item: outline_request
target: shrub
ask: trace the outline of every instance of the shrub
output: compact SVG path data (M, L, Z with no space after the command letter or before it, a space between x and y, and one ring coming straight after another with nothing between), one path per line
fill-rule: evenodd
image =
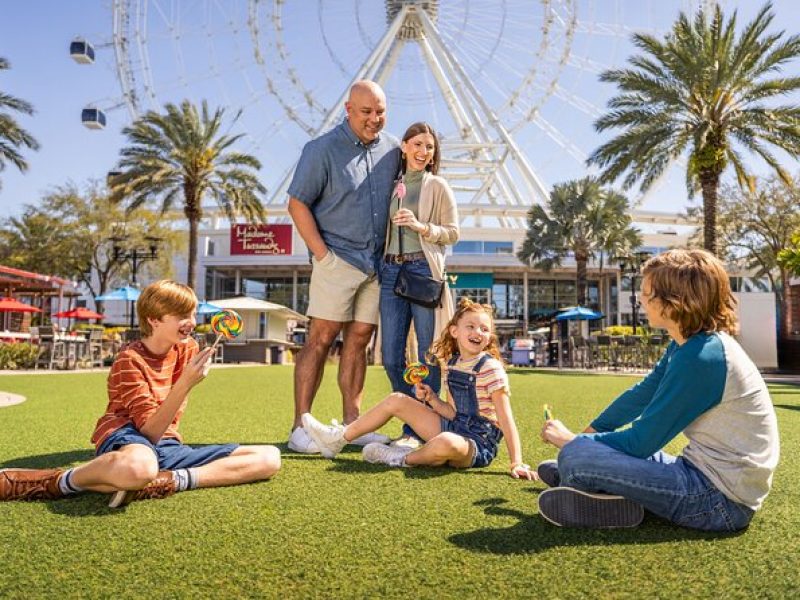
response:
M195 327L195 332L199 334L205 334L210 332L211 330L211 325L209 324L200 324Z
M25 342L15 342L17 343L0 344L0 369L25 369L33 367L38 356L39 350L38 346Z

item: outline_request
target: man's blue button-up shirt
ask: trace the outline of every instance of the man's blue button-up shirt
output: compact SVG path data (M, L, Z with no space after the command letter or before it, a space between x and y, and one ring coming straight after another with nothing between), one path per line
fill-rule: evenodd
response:
M365 273L370 274L375 272L383 251L391 194L400 166L400 151L398 139L382 132L374 142L366 144L360 141L346 121L305 145L287 193L308 206L313 214L320 233L327 246L338 256Z

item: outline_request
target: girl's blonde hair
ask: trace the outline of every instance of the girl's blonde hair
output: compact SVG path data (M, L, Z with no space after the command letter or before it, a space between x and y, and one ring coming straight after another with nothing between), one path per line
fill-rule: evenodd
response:
M159 320L168 315L182 316L193 314L197 307L197 299L193 290L188 286L169 280L159 280L145 287L138 299L136 305L142 337L152 336L152 328L147 319Z
M648 260L643 266L642 273L651 286L650 298L659 300L663 307L664 315L678 324L682 337L687 338L696 333L721 331L734 335L738 332L738 319L736 313L737 302L731 291L729 278L721 261L709 251L697 249L676 249L667 251Z
M451 357L459 352L457 341L450 333L450 327L458 324L461 319L467 312L484 313L488 315L491 323L490 342L484 350L498 360L502 360L500 355L499 344L494 329L493 306L486 304L481 304L474 302L467 298L462 298L459 302L454 314L432 346L428 359L435 360L442 364L446 364Z

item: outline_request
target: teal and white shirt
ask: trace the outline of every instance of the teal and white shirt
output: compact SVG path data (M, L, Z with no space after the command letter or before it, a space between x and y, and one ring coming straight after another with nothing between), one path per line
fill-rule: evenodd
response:
M652 372L641 382L621 395L590 424L598 433L584 435L633 456L645 458L659 450L681 432L689 439L682 456L702 472L727 497L754 510L760 507L769 491L773 474L779 459L779 437L775 412L765 383L756 367L738 343L726 333L697 333L681 345L672 342ZM630 428L617 430L630 423Z

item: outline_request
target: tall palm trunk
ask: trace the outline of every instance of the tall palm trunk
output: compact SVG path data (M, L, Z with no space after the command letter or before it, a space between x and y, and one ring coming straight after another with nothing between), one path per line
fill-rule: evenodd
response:
M184 213L189 223L189 243L187 267L187 285L194 290L196 283L196 271L198 236L198 225L202 215L199 205L199 200L196 196L196 191L193 185L187 183L184 187L185 197L185 202Z
M588 252L582 249L575 251L576 269L577 302L580 307L586 305L587 274Z
M716 230L717 218L717 207L720 172L716 169L704 169L699 174L703 198L704 234L704 248L715 255L717 254L717 234Z

